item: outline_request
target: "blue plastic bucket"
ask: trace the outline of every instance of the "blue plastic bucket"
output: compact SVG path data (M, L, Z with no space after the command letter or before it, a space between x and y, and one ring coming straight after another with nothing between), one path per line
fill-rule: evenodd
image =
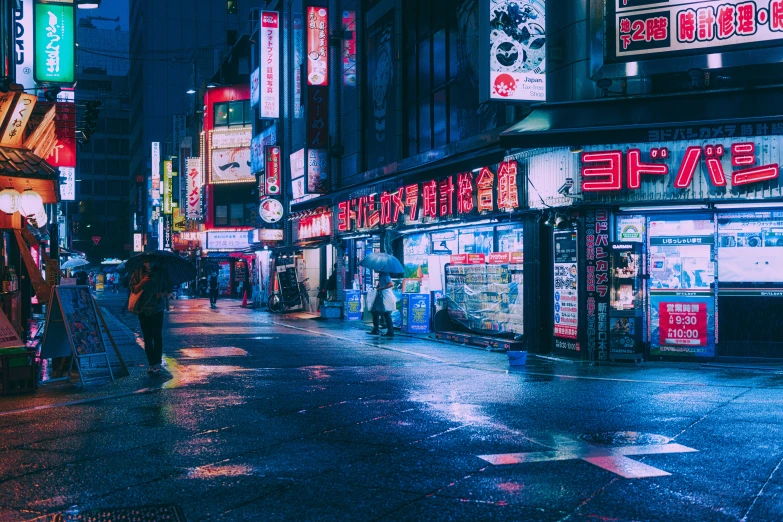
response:
M507 353L510 366L524 366L526 363L527 351L508 351Z

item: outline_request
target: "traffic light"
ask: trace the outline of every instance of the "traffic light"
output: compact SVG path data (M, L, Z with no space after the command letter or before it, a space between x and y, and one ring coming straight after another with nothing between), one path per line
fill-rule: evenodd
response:
M94 101L90 101L86 102L85 107L86 109L85 114L84 127L82 131L84 136L85 141L89 141L90 137L94 134L97 128L97 122L102 102L98 100Z

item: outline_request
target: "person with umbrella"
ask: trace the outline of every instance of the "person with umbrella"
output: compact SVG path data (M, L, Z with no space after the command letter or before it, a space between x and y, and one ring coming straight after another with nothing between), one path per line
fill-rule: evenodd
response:
M163 345L162 340L162 331L164 319L165 297L171 290L173 286L169 273L164 268L158 257L152 253L145 253L141 258L141 264L133 271L129 284L130 291L134 294L140 294L133 311L138 314L143 337L145 350L149 364L148 373L158 373L162 362Z
M374 335L380 335L380 319L383 315L387 327L387 331L382 337L389 339L394 339L394 333L391 313L393 308L385 306L384 293L391 293L393 285L391 278L391 273L402 273L403 269L402 265L395 257L388 254L378 253L371 253L360 261L360 266L367 267L379 273L376 296L371 308L371 312L373 317L373 329L367 334Z

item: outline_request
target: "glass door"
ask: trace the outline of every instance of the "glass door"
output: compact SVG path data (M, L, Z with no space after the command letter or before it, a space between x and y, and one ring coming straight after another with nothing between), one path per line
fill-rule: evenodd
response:
M680 357L715 357L715 290L714 285L716 250L715 246L715 225L713 216L693 216L648 217L649 309L649 339L651 356Z

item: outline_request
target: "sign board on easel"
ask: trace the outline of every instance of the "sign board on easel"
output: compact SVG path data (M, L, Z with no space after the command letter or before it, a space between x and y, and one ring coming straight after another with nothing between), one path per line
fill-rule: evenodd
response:
M0 349L24 347L25 343L21 339L19 335L13 327L5 314L0 310Z
M111 380L115 380L102 334L95 301L88 286L60 286L54 288L48 309L46 325L41 351L41 359L68 357L72 356L69 376L75 361L82 385L84 383L82 365L85 360L94 357L105 357Z

